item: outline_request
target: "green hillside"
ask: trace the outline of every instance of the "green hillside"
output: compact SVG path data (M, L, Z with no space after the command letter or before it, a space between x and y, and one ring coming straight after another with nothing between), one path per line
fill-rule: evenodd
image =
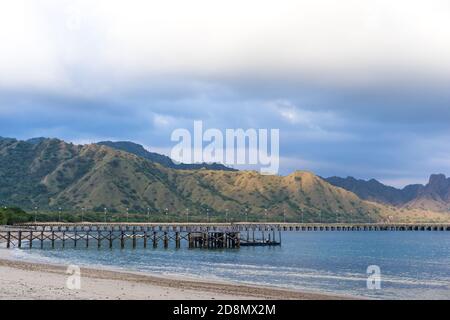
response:
M127 207L131 214L144 213L149 209L152 214L160 214L169 211L171 215L183 216L188 208L192 217L205 216L207 212L213 217L223 216L227 213L235 219L291 221L341 221L376 221L398 213L385 206L360 200L355 194L333 186L311 173L300 171L285 177L260 175L256 172L242 171L176 170L126 152L95 144L80 146L69 144L57 139L43 139L35 143L0 138L0 199L10 206L18 206L30 210L37 206L40 210L57 211L60 206L64 212L79 212L83 207L90 212L102 212L106 207L109 213L124 213Z

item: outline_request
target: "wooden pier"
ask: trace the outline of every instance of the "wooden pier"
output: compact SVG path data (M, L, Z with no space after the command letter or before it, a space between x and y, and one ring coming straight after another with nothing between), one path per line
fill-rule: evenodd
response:
M450 231L450 223L282 223L277 225L278 228L283 231Z
M254 230L251 238L248 231L246 237L241 238L242 233L239 227L231 224L222 225L194 224L185 225L181 224L129 224L85 223L81 224L59 223L31 224L18 225L11 228L6 227L0 228L0 242L5 242L7 248L15 247L22 248L50 248L83 247L87 248L95 246L99 248L104 247L125 249L126 248L146 248L150 246L154 248L161 246L165 248L172 246L179 249L186 243L188 248L221 249L237 249L243 246L277 246L281 244L281 232L277 241L275 237L275 228L268 229L260 232ZM268 235L268 231L273 232Z
M267 223L164 223L30 223L9 227L0 227L0 242L6 243L6 247L31 248L36 247L40 248L73 247L99 247L120 248L157 247L161 246L165 248L172 246L179 249L186 243L188 248L221 249L236 249L246 246L280 246L282 233L288 231L306 232L323 231L450 231L450 224L425 223L421 224L393 224L383 223L361 224L309 224L283 223L279 224Z

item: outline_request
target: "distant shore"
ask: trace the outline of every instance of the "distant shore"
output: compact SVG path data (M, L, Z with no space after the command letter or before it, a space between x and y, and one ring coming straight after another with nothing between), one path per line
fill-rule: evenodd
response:
M38 300L69 299L91 300L95 299L106 300L167 300L171 299L180 300L235 300L256 299L279 300L334 300L349 299L345 297L315 293L310 293L263 287L182 279L175 279L138 273L133 273L86 268L81 268L81 290L69 290L66 286L67 276L65 266L26 262L0 258L0 299L34 299Z

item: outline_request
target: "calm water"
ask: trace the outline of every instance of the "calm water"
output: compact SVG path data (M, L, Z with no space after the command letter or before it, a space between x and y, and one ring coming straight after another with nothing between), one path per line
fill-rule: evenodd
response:
M167 275L187 276L193 278L220 280L243 283L276 286L314 292L325 292L385 299L450 299L450 232L310 232L298 233L283 233L283 245L279 247L242 248L238 250L207 250L182 248L178 250L174 248L142 249L131 250L87 249L82 248L74 249L16 250L15 254L27 259L51 261L68 264L101 266ZM367 289L367 268L371 265L378 265L382 270L382 289L375 291Z

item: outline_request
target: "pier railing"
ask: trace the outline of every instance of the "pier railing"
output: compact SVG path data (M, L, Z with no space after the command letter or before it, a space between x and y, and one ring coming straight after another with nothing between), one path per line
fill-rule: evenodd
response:
M252 230L259 231L266 231L270 230L281 231L450 231L450 223L273 223L251 222L219 223L121 223L99 222L73 223L45 222L40 222L36 223L30 223L18 224L13 227L18 228L29 228L37 230L46 230L58 228L59 230L80 229L127 230L127 231L138 228L144 228L154 231L162 231L166 230L191 232L212 231L232 231L236 232Z

